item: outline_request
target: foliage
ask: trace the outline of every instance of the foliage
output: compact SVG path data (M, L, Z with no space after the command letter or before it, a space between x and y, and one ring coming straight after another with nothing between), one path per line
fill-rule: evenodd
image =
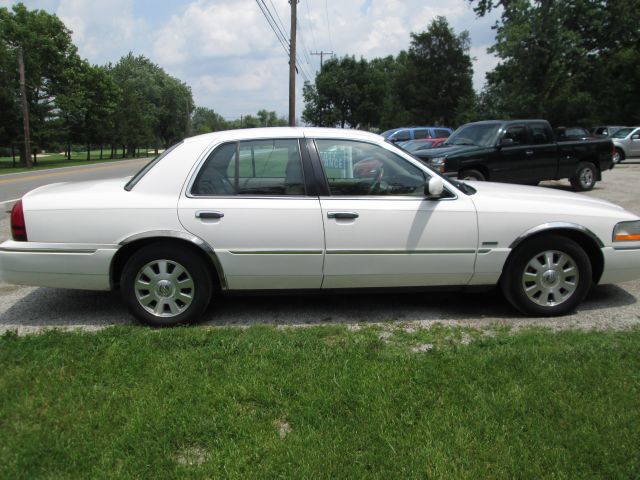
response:
M469 54L469 36L466 31L456 36L445 18L439 16L430 25L427 31L411 35L411 44L408 52L402 52L396 57L377 58L370 61L348 56L327 61L320 72L316 75L315 84L305 84L303 91L305 106L302 119L313 125L385 129L403 124L441 124L454 125L474 98L472 83L472 66Z
M411 44L407 55L403 59L399 73L396 79L396 88L403 93L399 98L402 106L408 113L409 123L416 124L430 123L452 125L457 123L456 116L464 102L474 95L472 83L473 70L469 53L470 45L469 35L466 31L456 35L444 17L436 17L425 32L411 34Z
M201 109L196 112L190 86L171 76L147 58L130 53L119 60L115 65L93 66L79 57L71 39L71 32L58 17L41 10L29 10L19 2L11 8L0 8L0 132L0 146L18 145L23 139L17 64L17 49L21 48L24 53L25 71L33 150L65 150L67 157L71 158L72 145L84 145L89 160L92 145L111 145L111 158L115 155L115 148L124 147L129 156L134 156L139 148L148 146L165 147L188 135L193 131L197 133L228 128L286 125L286 120L277 117L275 112L260 110L256 116L248 116L239 121L227 122L211 110Z
M492 9L500 8L502 12L496 31L496 44L489 50L498 56L500 63L487 77L487 87L483 93L485 112L505 117L545 117L555 124L584 124L588 126L599 123L640 124L640 31L637 27L640 21L640 12L635 1L627 0L615 0L603 2L580 0L565 2L554 0L539 0L532 2L524 0L498 1L482 0L477 2L474 9L478 15L484 15Z

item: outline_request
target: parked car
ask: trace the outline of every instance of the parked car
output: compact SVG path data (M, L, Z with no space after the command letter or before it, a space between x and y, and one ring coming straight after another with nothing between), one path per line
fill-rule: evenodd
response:
M445 127L423 127L404 127L387 130L381 134L385 139L393 143L404 142L417 139L446 138L452 133L452 129Z
M611 137L619 130L627 127L621 126L598 126L593 129L592 132L593 135L598 138L607 137Z
M611 137L615 150L613 157L614 164L622 161L629 157L640 156L640 127L626 127L620 130L619 130Z
M576 140L583 140L592 139L596 138L586 128L582 127L559 127L554 130L555 137L559 141Z
M426 150L438 147L442 145L448 138L433 138L431 139L424 139L412 140L405 142L397 143L396 145L411 153L420 150Z
M593 284L620 282L640 277L640 217L608 202L563 191L513 185L458 181L440 176L411 155L371 133L329 129L299 128L269 128L218 132L192 137L173 146L131 178L53 184L35 189L18 201L11 212L12 239L0 244L0 277L8 283L92 290L119 289L133 316L156 327L198 320L218 293L288 290L308 292L371 288L489 289L498 285L515 308L529 315L563 315L575 309Z
M545 120L491 120L466 124L456 130L440 148L414 152L415 155L440 173L464 179L535 184L543 180L569 178L574 189L578 191L584 191L592 189L596 182L602 179L602 172L613 167L612 157L613 147L611 140L605 139L574 141L559 141L555 138L550 126Z

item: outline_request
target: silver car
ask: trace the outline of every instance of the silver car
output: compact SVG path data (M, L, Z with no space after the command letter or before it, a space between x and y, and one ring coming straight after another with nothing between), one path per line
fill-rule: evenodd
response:
M614 163L618 163L630 157L640 157L640 127L626 127L616 132L611 138L615 147L615 151L613 158Z
M622 126L597 126L592 131L593 135L599 138L605 138L611 137L618 131L622 129L628 127Z

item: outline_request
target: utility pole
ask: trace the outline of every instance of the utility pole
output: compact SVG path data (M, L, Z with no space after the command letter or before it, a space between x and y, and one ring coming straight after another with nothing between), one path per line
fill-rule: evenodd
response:
M289 126L295 126L295 86L296 64L296 34L297 12L297 4L299 0L289 0L291 7L291 19L290 42L289 74Z
M32 168L32 162L30 142L30 135L29 116L27 99L26 94L26 86L23 53L22 47L18 47L17 52L18 58L19 78L21 98L21 102L23 121L25 149L25 166L28 168Z
M322 71L323 61L323 55L331 55L331 56L335 53L333 52L325 52L321 51L319 52L310 52L311 55L320 55L321 65L320 63L320 68Z

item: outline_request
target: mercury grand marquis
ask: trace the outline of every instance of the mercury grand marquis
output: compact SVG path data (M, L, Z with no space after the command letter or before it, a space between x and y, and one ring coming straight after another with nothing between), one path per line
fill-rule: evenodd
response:
M462 289L499 287L508 301L523 314L543 316L561 315L574 311L594 284L622 282L640 277L640 217L606 201L557 190L525 186L446 179L380 136L359 131L307 128L270 128L217 132L186 139L167 150L131 178L46 185L27 193L14 207L11 214L12 239L0 244L0 277L8 283L92 290L119 289L131 313L139 320L156 327L197 321L219 293L285 290L298 291L377 288L439 288Z

